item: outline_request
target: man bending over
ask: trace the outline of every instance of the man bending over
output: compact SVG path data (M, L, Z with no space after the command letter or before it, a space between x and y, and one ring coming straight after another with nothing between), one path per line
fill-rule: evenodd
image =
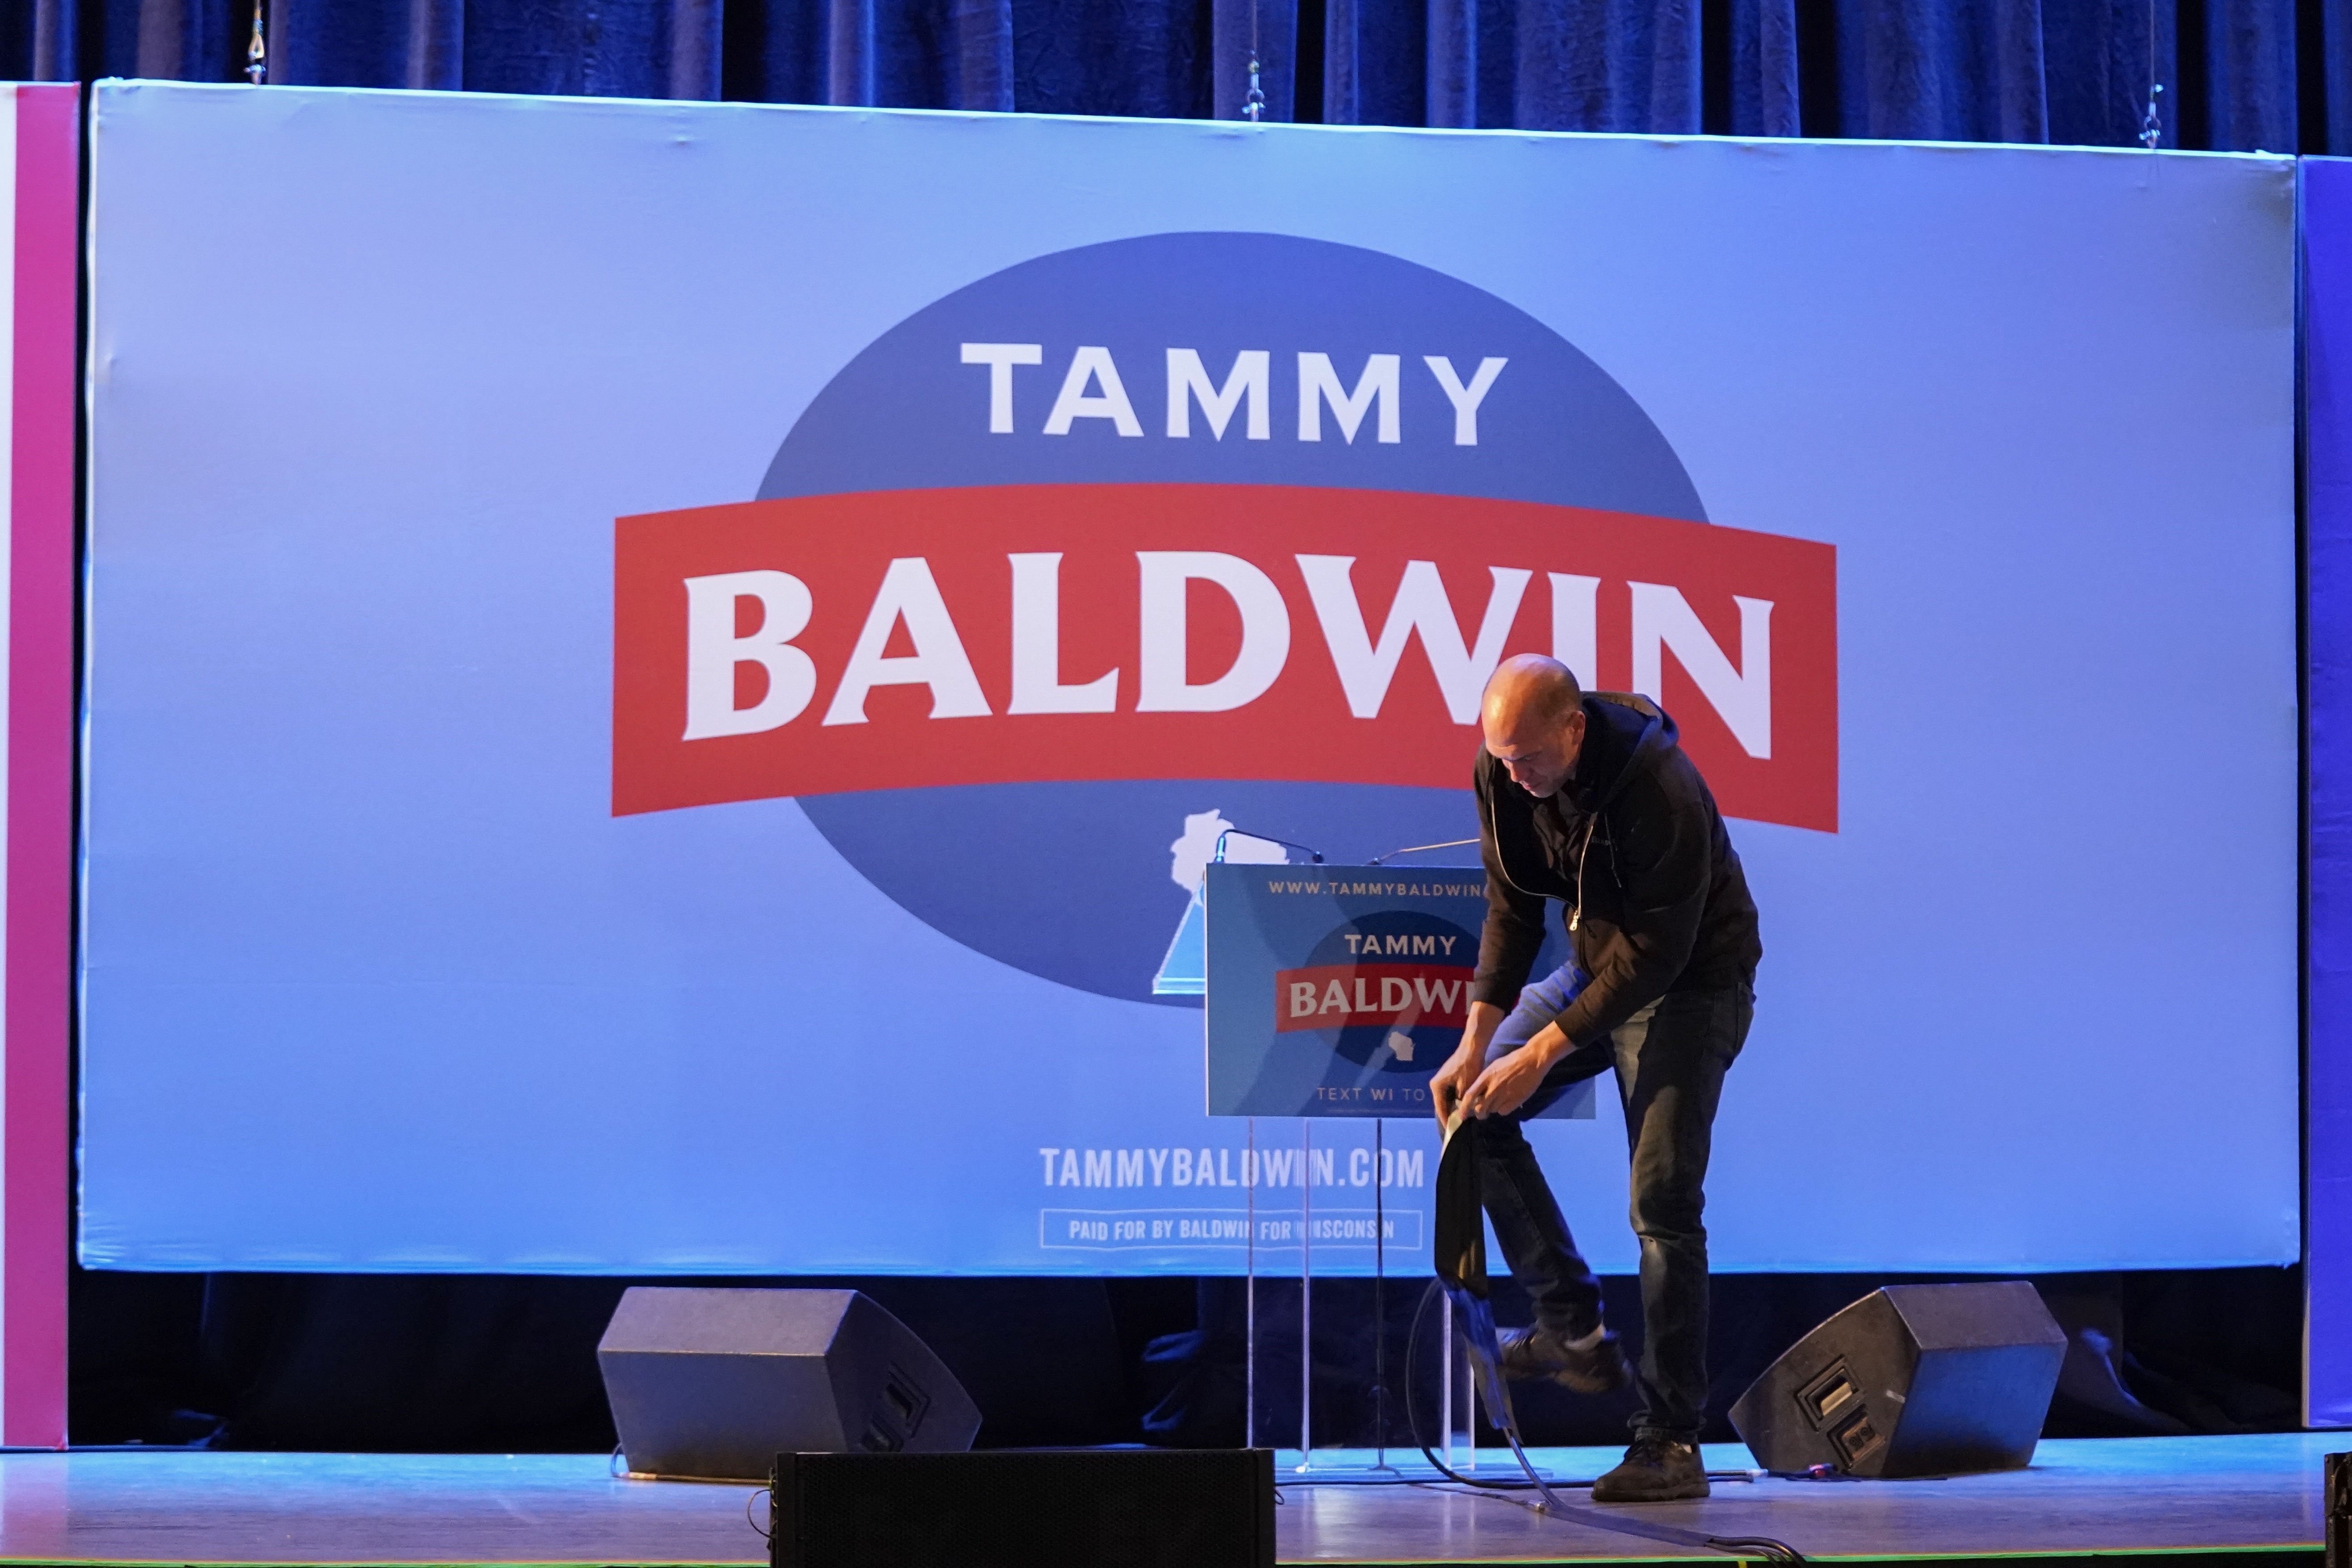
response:
M1532 654L1506 660L1486 688L1475 780L1489 902L1465 1030L1459 1047L1431 1083L1442 1123L1460 1107L1480 1120L1483 1201L1513 1273L1534 1300L1535 1326L1503 1335L1502 1369L1511 1378L1548 1377L1581 1393L1605 1393L1635 1377L1640 1397L1626 1459L1594 1486L1596 1501L1648 1501L1706 1496L1709 1485L1696 1446L1706 1405L1708 1289L1703 1184L1721 1084L1750 1026L1753 975L1761 952L1755 908L1715 800L1664 712L1643 697L1584 693L1564 664ZM1631 1148L1631 1223L1639 1241L1643 1353L1635 1373L1602 1321L1601 1288L1578 1251L1520 1126L1575 1084L1614 1068ZM1557 900L1570 939L1570 963L1537 984L1525 984L1541 942L1547 900Z

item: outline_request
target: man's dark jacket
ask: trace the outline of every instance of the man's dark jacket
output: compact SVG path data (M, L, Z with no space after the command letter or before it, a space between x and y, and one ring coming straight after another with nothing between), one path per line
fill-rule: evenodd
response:
M1574 961L1591 979L1556 1022L1573 1045L1591 1044L1669 992L1701 992L1750 985L1761 952L1755 906L1719 813L1700 772L1677 744L1675 722L1646 698L1591 692L1583 698L1587 731L1573 773L1556 795L1540 801L1512 783L1505 767L1480 747L1474 771L1489 900L1472 998L1506 1009L1514 1008L1542 941L1546 900L1561 900Z

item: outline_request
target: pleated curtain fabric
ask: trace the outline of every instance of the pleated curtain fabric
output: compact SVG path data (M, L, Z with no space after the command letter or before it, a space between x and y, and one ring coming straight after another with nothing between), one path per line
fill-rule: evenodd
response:
M272 83L1196 118L1242 118L1255 53L1266 118L1370 125L2132 145L2140 138L2153 74L2166 147L2352 153L2352 0L265 0ZM0 74L26 80L122 76L226 81L242 79L253 0L22 0L0 18Z

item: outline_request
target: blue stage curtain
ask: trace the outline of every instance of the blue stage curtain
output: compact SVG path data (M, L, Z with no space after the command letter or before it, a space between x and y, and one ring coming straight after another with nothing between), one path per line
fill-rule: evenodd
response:
M1243 116L1254 43L1267 119L1362 124L2130 145L2140 138L2153 70L2164 146L2352 154L2352 0L266 0L271 82L1195 118ZM254 0L18 0L0 16L0 77L37 79L130 76L227 81L242 76Z

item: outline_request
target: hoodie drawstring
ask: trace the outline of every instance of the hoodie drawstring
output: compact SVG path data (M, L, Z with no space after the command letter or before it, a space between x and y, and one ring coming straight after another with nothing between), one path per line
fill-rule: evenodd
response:
M1576 880L1576 898L1568 926L1569 932L1574 933L1579 928L1584 894L1584 877L1591 839L1600 819L1600 812L1597 808L1589 815L1587 829L1580 852Z

